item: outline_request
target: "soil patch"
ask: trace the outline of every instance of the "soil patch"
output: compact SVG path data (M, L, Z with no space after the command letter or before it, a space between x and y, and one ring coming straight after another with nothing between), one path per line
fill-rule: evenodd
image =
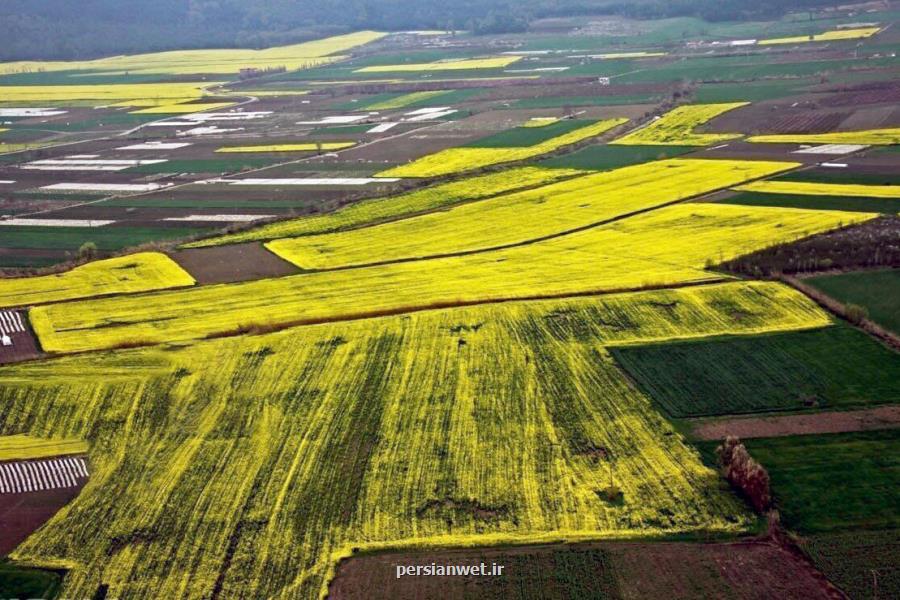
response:
M692 437L702 440L720 440L731 434L743 439L750 438L835 433L892 428L900 426L900 406L883 406L870 409L851 411L833 411L810 414L783 415L760 417L743 417L720 419L698 419L690 421Z
M181 250L171 254L172 258L195 278L199 284L229 283L288 275L298 273L297 268L268 251L259 242L234 245Z

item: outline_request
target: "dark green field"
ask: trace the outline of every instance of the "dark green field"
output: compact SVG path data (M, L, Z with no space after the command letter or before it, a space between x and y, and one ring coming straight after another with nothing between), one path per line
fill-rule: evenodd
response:
M897 559L900 554L900 529L891 529L883 531L856 531L849 533L812 535L803 540L802 545L817 566L831 581L855 600L871 600L893 598L900 598L900 563Z
M557 168L572 168L588 170L605 170L677 156L696 149L688 146L641 146L619 145L592 145L570 154L566 154L541 161L538 165L542 167Z
M86 241L92 241L100 251L113 251L150 242L192 236L208 230L207 228L175 227L118 227L112 226L88 228L76 227L39 227L23 226L14 228L16 231L4 231L4 246L10 248L31 249L76 250ZM3 266L3 257L0 257L0 266Z
M706 341L670 343L646 346L614 348L611 353L643 390L672 417L680 418L773 411L856 408L900 401L900 355L847 325L840 325L812 331Z
M590 125L594 121L579 119L566 119L541 127L518 127L479 139L465 145L471 147L485 148L524 147L534 145L583 127Z
M878 174L854 172L853 170L847 171L839 169L819 170L811 170L793 171L776 176L772 179L778 181L790 181L832 183L862 184L869 185L895 185L900 184L900 174L887 172Z
M754 206L762 206L796 208L824 210L833 210L895 214L900 213L900 199L869 198L857 197L835 196L793 195L754 192L743 192L734 196L716 201L720 203Z
M895 269L875 271L867 271L815 277L806 280L807 283L819 289L828 295L844 303L850 303L865 307L868 311L871 319L882 326L900 334L900 270Z
M0 564L0 598L7 599L19 598L26 599L48 599L56 597L61 581L60 575L54 572L18 566L4 562Z
M869 529L894 528L900 526L900 514L897 510L900 486L900 429L820 435L793 436L744 440L750 454L768 470L776 504L786 527L804 534L839 531L852 528ZM706 462L713 465L716 442L697 443Z

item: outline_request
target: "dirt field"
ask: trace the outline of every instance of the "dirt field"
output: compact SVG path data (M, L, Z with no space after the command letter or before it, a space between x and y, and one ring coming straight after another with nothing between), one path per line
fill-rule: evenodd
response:
M26 314L21 311L1 311L10 314L16 314L21 321L24 327L24 331L8 331L7 334L12 342L12 346L6 346L0 345L0 364L4 364L26 360L38 357L40 353L37 342L29 328Z
M193 276L199 284L227 283L282 276L297 273L298 269L265 249L261 244L254 243L184 250L171 253L171 257Z
M525 598L556 599L579 598L632 599L665 598L669 600L705 598L739 598L744 600L783 599L824 599L836 597L823 578L797 557L777 546L763 542L727 543L608 543L567 546L547 546L495 549L468 549L413 553L395 553L364 556L343 561L331 585L329 597L335 600L441 598L447 600L470 598ZM407 577L396 579L396 565L429 565L433 563L469 565L486 564L489 571L494 563L505 566L502 576Z
M5 556L79 494L81 487L14 494L0 494L0 556Z
M785 415L762 417L744 417L720 419L700 419L690 421L692 437L701 440L720 440L731 434L740 438L773 437L793 435L821 434L891 428L900 426L900 406L883 406L870 409L855 411L834 411L811 414Z

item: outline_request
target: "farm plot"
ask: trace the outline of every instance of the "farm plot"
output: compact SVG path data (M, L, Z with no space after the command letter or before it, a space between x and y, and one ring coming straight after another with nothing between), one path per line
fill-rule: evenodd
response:
M878 129L855 131L847 131L818 134L791 134L750 136L746 141L760 143L795 144L847 144L870 145L891 145L900 144L900 128L887 128L885 129Z
M0 86L0 96L7 102L15 103L34 102L51 102L62 103L70 101L89 101L105 103L119 102L125 105L139 104L147 99L168 104L174 104L197 99L204 95L204 88L217 84L208 82L187 83L151 83L98 85L20 86Z
M543 160L537 165L547 168L566 168L590 170L605 170L670 158L695 150L692 146L668 146L651 145L647 146L627 145L611 145L599 144L586 147L575 152Z
M411 63L387 65L374 65L356 69L354 73L379 73L447 71L468 70L497 69L506 67L520 60L520 56L501 56L492 57L437 61L429 63Z
M433 91L422 91L398 95L388 98L368 103L362 106L367 110L390 110L420 105L431 101L435 101L439 98L448 94L455 93L455 90L435 90ZM446 103L441 100L440 102Z
M894 559L900 552L900 529L889 529L882 531L868 531L862 530L846 533L818 534L804 537L800 543L812 559L817 568L831 581L851 597L863 600L876 600L880 598L900 597L900 568Z
M816 195L854 197L900 199L900 185L876 185L789 181L758 181L738 186L734 189L741 191L797 195Z
M600 135L616 127L625 123L628 119L606 119L530 146L514 147L495 147L487 148L465 147L450 148L415 160L407 165L403 165L378 173L378 177L409 177L414 178L433 177L477 169L492 165L523 160L549 153L553 151Z
M714 200L718 202L751 206L765 206L823 210L833 210L889 214L893 215L900 212L900 199L892 199L865 197L831 195L827 196L802 194L795 195L763 192L741 192L737 194Z
M475 597L490 600L526 599L563 600L590 598L597 600L627 600L664 597L670 600L693 600L697 598L741 598L745 600L766 600L776 597L786 600L824 600L831 597L825 587L797 557L772 544L756 542L718 543L620 542L613 541L573 545L550 545L498 548L476 548L380 553L353 557L341 563L329 588L329 597L341 600L407 600L438 597L450 600L463 600ZM396 565L479 565L483 562L490 568L491 563L505 566L502 577L396 577Z
M681 200L740 182L765 176L793 167L794 163L674 159L583 176L521 192L504 195L442 211L358 230L318 236L276 240L267 244L268 249L305 269L324 269L477 251L520 244L579 229Z
M55 305L31 310L31 321L46 351L64 352L112 347L127 343L155 343L295 324L504 300L627 290L722 280L725 276L704 270L705 265L857 220L865 220L870 216L832 211L804 211L701 204L669 207L622 221L541 242L499 251L351 269L314 273L250 283L209 287L145 297L138 301L121 298Z
M235 146L226 146L216 150L217 153L266 153L289 152L316 152L340 150L353 147L357 142L309 142L307 143L283 144L261 145Z
M900 335L900 269L869 271L812 277L804 281L841 302L853 304L864 307L873 321L886 328Z
M189 248L221 245L279 238L335 232L447 207L464 202L478 200L517 190L538 186L573 177L582 172L572 169L551 170L532 167L523 167L502 172L468 178L461 181L447 183L384 198L363 201L326 214L306 217L269 224L250 230L189 243L184 246Z
M56 71L87 70L105 72L127 72L133 75L160 74L176 75L195 74L237 74L241 68L266 69L276 67L284 67L290 70L304 69L332 62L337 59L334 55L381 38L386 34L372 31L362 31L298 44L260 50L244 49L215 49L170 51L154 53L111 57L87 61L24 61L0 64L0 73L22 73L36 71L52 72Z
M0 381L0 429L79 436L91 443L92 482L58 519L53 519L15 551L14 558L35 564L66 563L74 567L64 582L66 596L91 595L102 582L118 597L233 595L312 597L322 594L335 561L357 548L454 546L629 536L697 530L739 531L752 521L643 396L634 390L598 344L597 332L611 337L669 335L673 329L704 335L720 330L804 325L826 318L814 305L788 288L771 283L737 284L701 289L668 290L606 298L522 303L425 312L399 317L305 327L276 334L211 341L171 350L145 349L69 358L4 369ZM721 296L736 297L760 316L742 320L713 308ZM603 499L611 468L622 494L613 503ZM673 317L656 303L677 300Z
M669 415L678 418L774 411L788 411L855 408L900 402L900 392L896 387L900 372L900 356L846 324L818 330L740 339L674 343L638 347L612 348L611 353L637 383L639 388L656 401Z
M0 307L23 306L111 294L123 294L194 285L194 280L174 262L163 254L155 253L140 253L122 257L92 262L62 273L37 277L10 279L0 279Z
M775 499L785 525L803 534L838 531L853 528L869 529L896 528L900 520L896 510L900 480L900 428L887 430L819 435L758 438L744 441L750 454L768 470ZM713 460L712 453L715 443L698 443L708 460Z
M838 29L815 34L764 39L758 41L758 45L771 45L788 44L850 40L871 37L880 31L880 27L876 26L874 27L869 27Z
M88 444L82 440L68 439L50 439L21 435L0 436L0 461L25 460L32 460L44 458L77 454L86 454L88 450Z
M665 145L688 146L705 146L741 137L741 134L694 133L694 129L721 114L748 104L747 102L734 102L732 103L703 104L679 106L653 121L648 125L610 142L614 145Z

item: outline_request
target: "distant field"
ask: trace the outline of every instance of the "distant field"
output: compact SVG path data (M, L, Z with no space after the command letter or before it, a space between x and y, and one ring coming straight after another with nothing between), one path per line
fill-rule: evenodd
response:
M266 158L245 156L240 158L222 159L181 159L169 160L163 163L149 164L133 167L127 170L128 173L143 174L147 175L165 173L202 173L221 174L241 171L248 169L263 167L287 159L274 157Z
M776 503L786 526L803 534L831 532L858 528L863 529L896 528L900 523L900 516L896 511L897 490L900 485L900 429L878 431L752 439L744 441L751 455L768 470ZM717 442L698 443L707 461L714 461L713 451Z
M835 275L828 275L809 278L804 281L841 302L855 304L866 308L869 312L869 316L873 321L894 332L900 334L900 269L854 272Z
M726 112L745 106L746 102L702 104L685 105L677 107L645 125L611 142L612 145L664 145L687 146L704 146L741 137L741 133L727 134L701 133L693 131L698 127Z
M556 136L566 134L578 129L592 124L591 120L577 119L566 119L541 127L517 127L470 142L462 147L487 148L526 147L545 142Z
M811 170L794 171L776 176L772 179L779 181L804 182L811 182L831 184L884 185L900 185L900 174L886 169L881 173L859 172L853 169L817 169ZM884 149L893 148L888 146Z
M681 418L772 411L853 408L900 402L900 390L895 383L900 380L900 355L847 325L842 324L822 329L749 338L659 344L651 346L614 348L610 352L637 382L639 387L674 417Z
M607 106L637 104L653 104L661 100L661 96L657 94L645 94L643 95L578 96L524 98L513 101L508 108L525 109L552 108L564 108L568 106L576 107L583 106Z
M637 165L592 174L426 214L362 229L318 236L269 241L267 247L280 256L304 269L325 269L406 259L416 259L511 246L593 226L634 213L639 213L707 192L778 172L790 167L791 163L757 161L700 160L675 159L658 163ZM633 217L637 225L656 215L668 220L670 211L664 210ZM781 216L766 213L766 209L758 209L752 217L764 220ZM642 255L653 244L649 240L630 255ZM643 233L649 237L659 234L649 226ZM602 252L614 252L610 246Z
M193 227L120 227L113 226L97 227L74 227L2 226L3 243L5 247L23 249L48 249L77 251L85 241L92 241L100 251L114 251L154 241L182 238L202 233L208 229Z

